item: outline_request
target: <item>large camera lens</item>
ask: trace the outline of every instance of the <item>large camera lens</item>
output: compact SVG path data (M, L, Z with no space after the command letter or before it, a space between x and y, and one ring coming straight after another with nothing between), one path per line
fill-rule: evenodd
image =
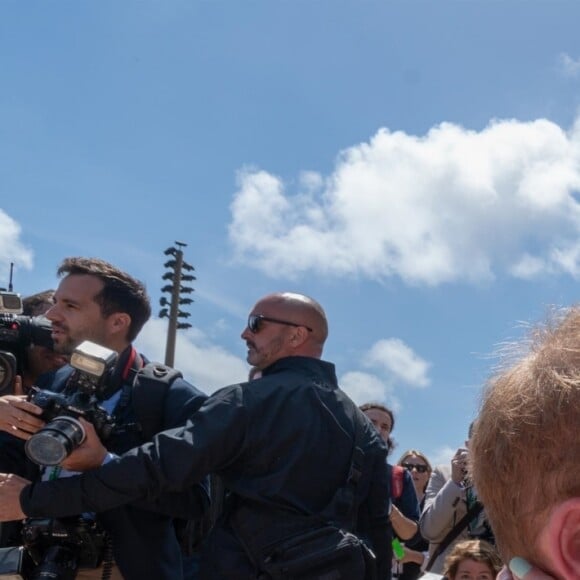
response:
M43 579L50 580L74 580L77 574L77 567L78 567L76 554L69 548L62 546L50 546L47 550L41 562L32 573L29 577L32 580L39 580Z
M49 466L58 465L77 447L84 441L85 435L84 429L79 421L73 417L65 416L59 416L50 422L37 432L26 442L25 447L26 454L31 460L39 465Z

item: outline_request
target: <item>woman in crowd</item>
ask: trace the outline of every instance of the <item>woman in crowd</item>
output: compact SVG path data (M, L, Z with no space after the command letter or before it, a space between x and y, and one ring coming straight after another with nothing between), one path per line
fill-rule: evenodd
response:
M431 464L425 455L421 452L417 450L408 450L401 455L398 464L410 473L415 489L419 503L420 512L423 508L425 492L432 470ZM420 577L422 566L428 562L428 554L429 544L422 536L414 539L413 548L404 547L404 555L400 561L403 565L403 570L399 578L403 580L415 580Z
M444 572L445 577L449 580L494 580L502 567L502 563L494 547L484 540L468 540L457 543L447 557L445 561Z

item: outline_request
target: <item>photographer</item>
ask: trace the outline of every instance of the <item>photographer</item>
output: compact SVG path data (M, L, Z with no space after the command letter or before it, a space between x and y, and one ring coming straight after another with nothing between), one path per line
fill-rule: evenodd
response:
M454 545L461 540L471 539L482 539L493 542L493 537L475 493L473 485L468 476L469 449L469 439L463 447L458 448L451 461L451 468L443 465L434 469L426 489L424 507L420 521L420 528L422 536L429 541L430 562L436 550L440 552L429 569L433 572L442 573L445 559ZM470 423L468 436L471 437L474 425ZM458 532L454 538L450 537L451 531ZM466 517L469 512L473 517Z
M26 394L32 385L42 386L49 383L54 372L68 362L68 355L55 352L51 338L50 344L39 344L33 343L25 347L21 372L21 381L23 393ZM47 290L24 297L22 301L22 315L30 317L43 317L53 304L54 290Z
M1 350L6 354L12 354L16 359L15 372L11 386L4 391L10 393L0 397L0 469L12 471L24 477L34 477L37 471L36 467L22 462L23 446L21 439L14 437L12 427L15 422L20 423L23 429L32 434L44 424L35 414L35 407L25 402L25 396L32 385L47 385L52 379L55 371L67 363L67 357L54 351L51 336L50 321L40 318L52 306L54 290L46 290L24 298L22 302L22 316L7 319L11 321L18 320L24 322L9 340L5 337ZM0 547L21 544L21 526L18 521L0 525Z
M57 274L64 276L54 296L54 303L47 313L47 317L52 323L52 336L57 353L70 355L81 342L88 340L119 353L111 376L107 379L106 398L101 405L115 420L116 428L103 443L109 452L118 455L147 440L140 430L134 402L134 382L136 374L147 361L131 344L151 314L149 299L142 284L124 272L101 260L89 258L67 258L60 267ZM112 543L115 565L112 577L133 580L148 578L174 580L182 577L182 557L172 518L200 518L208 508L209 500L205 485L197 484L179 493L166 493L152 502L144 500L95 514L97 521L107 533ZM185 381L177 378L168 386L163 402L158 409L160 430L182 426L207 397ZM43 411L33 403L22 402L13 404L19 413L11 417L10 433L27 441L38 428L38 417ZM58 371L49 387L51 391L72 395L78 387L74 380L73 368L67 366ZM38 481L67 476L67 470L57 466L44 469L34 480ZM81 570L77 578L101 578L102 570ZM30 463L25 456L21 462Z
M25 297L21 302L21 314L17 315L0 310L2 333L0 339L0 350L3 356L0 362L3 366L3 374L6 384L4 389L0 389L4 396L0 397L0 401L6 401L5 396L26 394L32 385L44 384L51 379L47 376L67 363L67 356L55 352L51 335L51 323L43 316L51 306L54 294L54 290L47 290ZM14 361L15 369L10 369L5 366L9 363L9 357Z

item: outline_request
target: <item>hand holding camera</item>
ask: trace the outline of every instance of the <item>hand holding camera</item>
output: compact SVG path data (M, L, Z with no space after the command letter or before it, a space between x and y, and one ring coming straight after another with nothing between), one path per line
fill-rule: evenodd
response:
M461 485L464 483L468 473L468 460L469 456L467 448L459 448L452 459L451 466L451 478L456 485Z
M85 437L83 441L61 464L67 470L81 472L96 468L101 466L107 454L107 450L102 443L92 423L82 418L78 418L85 432Z
M0 429L21 439L26 440L43 427L45 423L40 417L42 410L34 404L27 402L23 392L21 378L16 376L14 387L14 394L0 397Z
M65 392L53 392L32 387L28 395L28 400L42 410L41 418L47 423L26 441L25 452L31 460L39 465L46 466L63 465L66 458L83 443L87 436L85 428L87 421L94 427L99 438L104 440L108 438L115 428L115 421L99 403L110 397L108 380L116 362L117 354L111 350L88 341L84 341L72 353L70 364L75 370L69 379Z

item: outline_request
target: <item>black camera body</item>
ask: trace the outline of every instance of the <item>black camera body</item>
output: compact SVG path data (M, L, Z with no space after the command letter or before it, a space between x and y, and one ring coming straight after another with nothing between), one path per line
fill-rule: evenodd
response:
M38 519L30 518L25 520L22 532L24 547L34 564L34 569L30 576L31 580L38 578L55 578L59 580L71 580L75 578L78 568L95 568L100 565L105 554L106 540L106 534L100 526L93 520L88 520L81 517L70 517L58 519Z
M74 350L70 363L75 369L68 381L64 393L59 393L32 387L27 399L43 410L41 417L47 424L26 441L25 450L28 457L39 465L47 466L60 464L85 439L85 431L79 420L81 417L92 424L101 440L106 440L115 428L115 421L99 403L108 397L108 383L118 356L114 351L86 340Z
M42 316L32 317L3 312L0 308L0 396L12 393L15 374L22 374L25 357L26 347L33 345L45 346L52 349L53 343L51 335L52 329L51 321Z
M22 528L23 546L0 548L0 578L14 580L75 580L79 568L96 568L104 563L103 577L105 577L105 569L111 569L113 556L111 538L96 521L82 516L74 516L60 519L44 518L29 518L24 521Z
M29 400L43 410L40 418L48 423L56 419L61 416L65 416L77 418L81 417L93 424L97 433L101 439L105 439L109 437L114 426L111 416L98 404L98 400L95 396L82 392L75 392L68 396L63 394L40 389L32 386Z

